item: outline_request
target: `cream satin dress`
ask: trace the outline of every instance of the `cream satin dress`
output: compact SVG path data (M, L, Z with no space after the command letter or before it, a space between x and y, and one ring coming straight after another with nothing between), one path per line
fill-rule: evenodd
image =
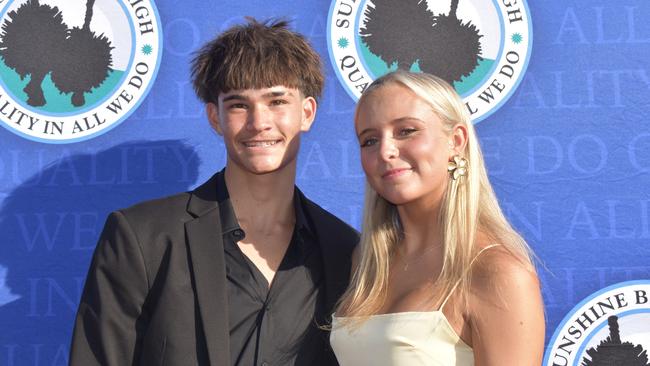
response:
M372 315L360 324L342 324L345 318L333 316L330 342L340 366L474 366L473 350L456 333L449 323L442 310L458 284L457 282L446 297L438 310L426 312L404 312ZM472 262L484 251L497 245L491 245L481 249Z

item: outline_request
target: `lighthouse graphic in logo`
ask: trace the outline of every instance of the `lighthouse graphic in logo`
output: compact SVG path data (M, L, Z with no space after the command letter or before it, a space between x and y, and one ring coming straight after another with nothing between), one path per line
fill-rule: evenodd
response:
M559 324L549 342L542 365L547 366L650 366L648 353L650 349L650 280L633 280L611 285L596 292L581 301L570 310Z
M618 317L614 315L608 318L608 322L610 334L606 339L602 340L598 346L586 350L587 356L584 357L581 366L648 366L648 352L640 345L634 344L630 342L624 342L621 340L618 321Z

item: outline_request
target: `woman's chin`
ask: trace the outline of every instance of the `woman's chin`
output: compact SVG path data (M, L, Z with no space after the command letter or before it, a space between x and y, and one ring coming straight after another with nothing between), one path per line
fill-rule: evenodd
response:
M380 194L380 196L390 203L394 205L403 205L408 203L414 200L415 198L410 195L409 195L404 192L387 192L384 194Z

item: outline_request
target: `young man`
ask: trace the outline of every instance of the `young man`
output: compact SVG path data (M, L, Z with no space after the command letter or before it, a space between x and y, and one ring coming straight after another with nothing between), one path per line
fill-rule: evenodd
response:
M354 230L306 198L294 185L300 134L309 130L314 119L323 81L319 57L302 36L289 30L283 21L265 24L250 20L248 24L231 28L201 49L192 64L195 91L205 103L210 124L223 137L227 150L227 167L194 191L137 205L110 215L95 252L78 311L71 350L70 365L337 365L323 328L349 278L351 252L359 237Z

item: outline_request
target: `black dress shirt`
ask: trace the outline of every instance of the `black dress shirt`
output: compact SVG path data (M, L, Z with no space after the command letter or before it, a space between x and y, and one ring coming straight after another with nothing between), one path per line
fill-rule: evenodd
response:
M316 320L323 317L323 274L321 254L309 223L304 214L302 203L296 189L293 199L296 217L295 227L287 250L270 286L261 272L243 253L236 243L245 238L245 233L238 223L230 201L222 170L217 190L224 246L228 293L231 361L233 366L247 366L304 365L300 360L317 349L319 333Z

